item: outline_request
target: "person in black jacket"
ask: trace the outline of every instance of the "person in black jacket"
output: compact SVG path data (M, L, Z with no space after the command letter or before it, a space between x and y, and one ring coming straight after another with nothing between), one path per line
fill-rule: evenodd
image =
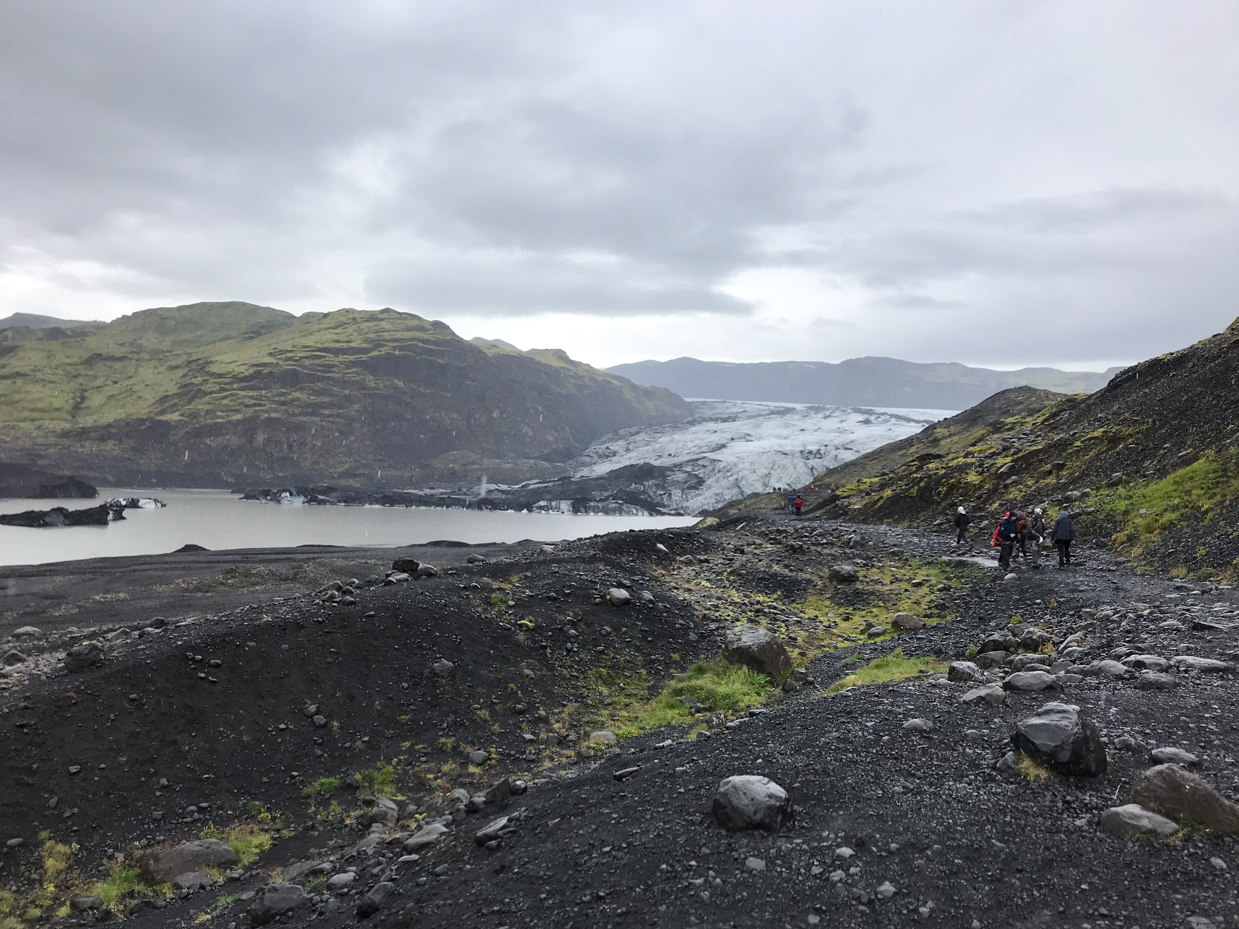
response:
M1046 528L1042 508L1036 507L1029 522L1029 535L1032 540L1032 569L1039 569L1039 563L1041 555L1041 546L1046 534Z
M955 541L954 549L958 549L962 543L967 543L968 550L972 550L972 544L967 535L967 531L970 524L971 520L964 506L959 506L954 519L954 524L957 529L957 537Z
M1010 568L1012 555L1018 536L1018 522L1014 508L1005 514L997 527L991 544L999 545L999 565L1005 570Z
M1071 564L1071 544L1076 538L1076 531L1068 509L1064 507L1060 512L1052 531L1052 539L1058 551L1060 569Z

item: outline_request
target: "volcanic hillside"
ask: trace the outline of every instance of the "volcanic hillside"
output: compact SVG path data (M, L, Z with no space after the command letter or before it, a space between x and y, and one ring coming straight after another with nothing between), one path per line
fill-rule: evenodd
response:
M1067 503L1077 515L1077 531L1136 560L1199 579L1234 578L1239 547L1234 508L1239 488L1239 411L1236 407L1236 378L1239 374L1239 326L1236 322L1224 332L1196 344L1125 369L1096 394L1069 396L1024 387L1001 392L967 411L820 475L807 503L848 519L947 528L958 504L986 523L1007 507L1045 505L1050 519ZM727 514L760 511L780 504L768 495L728 508Z
M410 481L438 461L453 465L492 458L563 462L595 439L615 429L685 418L689 408L680 398L661 388L647 388L576 362L558 350L516 351L467 343L444 324L388 309L370 313L350 309L299 316L246 303L205 303L142 311L105 325L66 330L5 329L0 340L0 451L6 459L51 464L103 483L163 482L196 485L241 482L346 479L367 483Z

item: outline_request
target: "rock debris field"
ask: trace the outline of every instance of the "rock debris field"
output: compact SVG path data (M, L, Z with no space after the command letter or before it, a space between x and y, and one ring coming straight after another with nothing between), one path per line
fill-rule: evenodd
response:
M290 597L263 596L240 608L145 611L138 596L130 616L93 626L88 608L73 613L73 629L15 610L0 623L0 926L75 925L122 918L133 927L193 926L590 927L905 926L1219 929L1239 925L1236 729L1239 598L1233 590L1140 573L1086 548L1068 571L1020 563L1005 578L983 557L953 558L940 534L773 516L685 530L631 532L518 551L452 549L434 566L407 557Z

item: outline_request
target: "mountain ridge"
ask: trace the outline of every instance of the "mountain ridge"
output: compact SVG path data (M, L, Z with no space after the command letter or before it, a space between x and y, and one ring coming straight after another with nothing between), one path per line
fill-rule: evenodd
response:
M1022 385L1064 393L1091 392L1105 385L1121 368L1112 368L1105 372L1070 372L1041 367L1006 371L972 367L953 362L924 364L877 356L868 356L837 362L792 361L776 362L712 362L686 357L665 361L646 361L612 366L607 370L648 386L661 386L689 398L808 403L844 406L958 410L968 408L1001 390Z

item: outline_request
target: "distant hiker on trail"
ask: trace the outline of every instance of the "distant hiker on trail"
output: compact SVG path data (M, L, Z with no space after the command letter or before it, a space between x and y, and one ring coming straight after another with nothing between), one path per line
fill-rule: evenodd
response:
M1028 557L1026 547L1026 543L1029 530L1029 521L1026 511L1020 510L1016 513L1017 527L1017 542L1019 553L1025 561Z
M1058 551L1060 569L1071 564L1071 554L1070 550L1071 544L1076 538L1076 532L1073 521L1067 508L1065 506L1060 512L1052 531L1052 539Z
M1041 555L1041 546L1045 538L1046 528L1042 508L1037 506L1029 522L1028 531L1033 541L1031 565L1032 569L1039 569L1039 563Z
M800 515L804 503L803 496L797 495L793 502L794 511L796 516Z
M1017 521L1014 510L1009 510L997 525L991 544L999 547L999 566L1005 570L1010 568L1012 554L1017 540Z
M794 512L795 510L795 493L789 493L787 497L787 503L789 511Z
M967 531L971 521L970 515L969 517L964 506L959 506L956 514L954 518L954 524L957 530L957 537L955 541L954 549L957 551L962 543L967 543L968 550L972 551L972 544L967 535Z

